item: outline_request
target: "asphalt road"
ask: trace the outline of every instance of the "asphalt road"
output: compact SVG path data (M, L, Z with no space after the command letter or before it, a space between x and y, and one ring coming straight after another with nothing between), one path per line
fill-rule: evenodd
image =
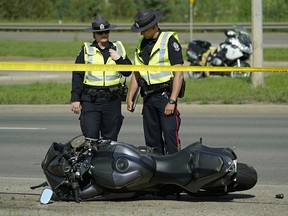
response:
M255 167L258 173L258 183L252 190L235 193L225 197L211 198L194 198L183 196L178 201L175 197L165 198L151 198L133 201L103 202L87 202L78 204L63 202L59 202L46 206L41 206L38 201L42 189L31 190L29 186L44 182L45 180L40 164L53 141L65 142L80 133L79 124L77 116L70 112L70 105L53 105L49 106L39 105L0 106L0 143L1 147L0 156L0 215L29 215L88 215L199 215L287 215L288 205L288 180L287 155L288 147L287 143L288 137L288 112L287 105L187 105L181 104L182 120L180 135L183 148L202 137L204 144L213 147L236 147L235 151L238 157L239 162L247 163ZM141 106L139 106L134 114L128 113L123 105L124 124L118 140L139 146L144 144L141 115L140 114ZM275 194L284 193L284 199L276 199Z
M0 34L0 39L11 39L22 40L45 41L92 41L92 34L85 32L24 32L2 31ZM282 32L263 32L263 47L288 47L288 33ZM218 33L204 32L206 33L193 33L193 39L208 40L213 46L217 46L225 40L225 34L220 32ZM124 43L131 42L136 43L139 39L139 33L125 32L111 32L110 37L111 41L115 40L119 40ZM190 33L179 32L179 37L181 44L185 48L190 40Z

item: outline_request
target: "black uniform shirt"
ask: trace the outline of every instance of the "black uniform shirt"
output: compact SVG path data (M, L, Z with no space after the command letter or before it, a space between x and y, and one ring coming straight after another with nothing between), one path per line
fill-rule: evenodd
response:
M173 36L171 36L168 41L168 52L169 60L171 65L182 64L184 63L182 53L182 48L180 44L177 39ZM141 45L141 50L139 54L140 58L141 56L143 60L145 65L148 65L150 57L151 52L161 32L162 31L160 31L157 38L155 39L143 39Z
M85 72L83 71L79 72L75 70L72 74L72 86L71 97L71 101L80 101L81 93L83 86L84 76ZM113 43L109 42L109 45L103 49L101 49L98 45L96 41L95 41L90 45L97 47L100 51L104 59L105 64L110 56L109 51L110 48L115 49ZM78 64L83 64L85 63L84 58L84 48L83 46L76 58L75 63ZM126 56L125 58L121 57L117 60L116 59L116 64L132 64L129 58ZM130 76L131 72L120 72L123 76L127 77Z

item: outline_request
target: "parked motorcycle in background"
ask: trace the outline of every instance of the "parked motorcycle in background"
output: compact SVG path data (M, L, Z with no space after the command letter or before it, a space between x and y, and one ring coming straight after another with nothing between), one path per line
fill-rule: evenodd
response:
M212 47L210 42L201 40L194 40L188 44L188 48L186 54L191 66L217 66L240 67L250 67L250 64L246 61L248 61L252 53L252 43L250 39L249 35L244 27L235 25L234 30L227 30L224 32L226 37L225 41L219 44L218 48ZM193 71L188 72L189 78L194 78L207 77L211 75L216 75L236 77L249 77L251 74L251 72L225 72L227 73L219 72L198 72Z

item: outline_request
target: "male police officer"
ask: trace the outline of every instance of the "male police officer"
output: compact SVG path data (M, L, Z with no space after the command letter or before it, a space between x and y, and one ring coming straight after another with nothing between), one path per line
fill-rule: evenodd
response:
M141 94L144 98L142 114L143 116L143 123L146 146L152 147L154 152L160 154L172 154L177 152L180 148L180 141L178 134L180 123L180 114L177 108L177 99L183 83L183 72L161 71L140 71L133 73L131 80L127 103L127 109L132 112L132 99L139 86L141 86ZM179 43L177 34L174 32L162 32L158 26L158 22L161 16L161 11L143 10L139 10L134 18L135 23L131 27L132 32L141 32L140 40L135 53L135 65L162 65L166 66L173 65L175 66L183 64L182 49Z
M71 105L73 112L77 114L81 112L80 119L80 123L83 135L87 138L96 139L102 138L109 139L116 141L124 118L121 113L121 86L121 75L128 76L132 73L130 72L104 71L85 71L80 72L73 72L72 78ZM131 64L131 62L128 58L124 46L120 41L112 42L109 41L109 36L110 30L116 28L116 26L109 23L104 17L97 15L92 22L92 27L86 29L87 32L93 32L94 43L85 42L76 59L75 63L80 64L108 64L112 65L121 64Z

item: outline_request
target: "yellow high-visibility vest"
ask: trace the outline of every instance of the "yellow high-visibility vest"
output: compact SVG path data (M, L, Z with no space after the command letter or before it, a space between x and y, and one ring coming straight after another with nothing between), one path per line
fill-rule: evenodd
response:
M85 74L83 83L87 85L96 86L110 86L119 84L122 75L119 72L115 71L85 71ZM99 49L94 46L93 45L92 47L90 42L85 42L84 45L84 58L85 64L104 64L104 59ZM112 42L116 48L116 50L124 59L126 56L126 51L121 41ZM117 63L110 57L109 57L106 63L107 64L115 65Z
M177 33L173 32L161 32L151 52L149 61L148 65L158 65L169 66L171 65L169 60L168 45L169 37L174 36L178 41L178 37ZM163 83L168 81L174 76L172 71L139 71L141 76L146 80L148 85L155 84ZM144 37L142 36L139 41L137 49L136 49L134 61L135 65L144 65L144 62L140 55L139 56L141 49L141 43Z

